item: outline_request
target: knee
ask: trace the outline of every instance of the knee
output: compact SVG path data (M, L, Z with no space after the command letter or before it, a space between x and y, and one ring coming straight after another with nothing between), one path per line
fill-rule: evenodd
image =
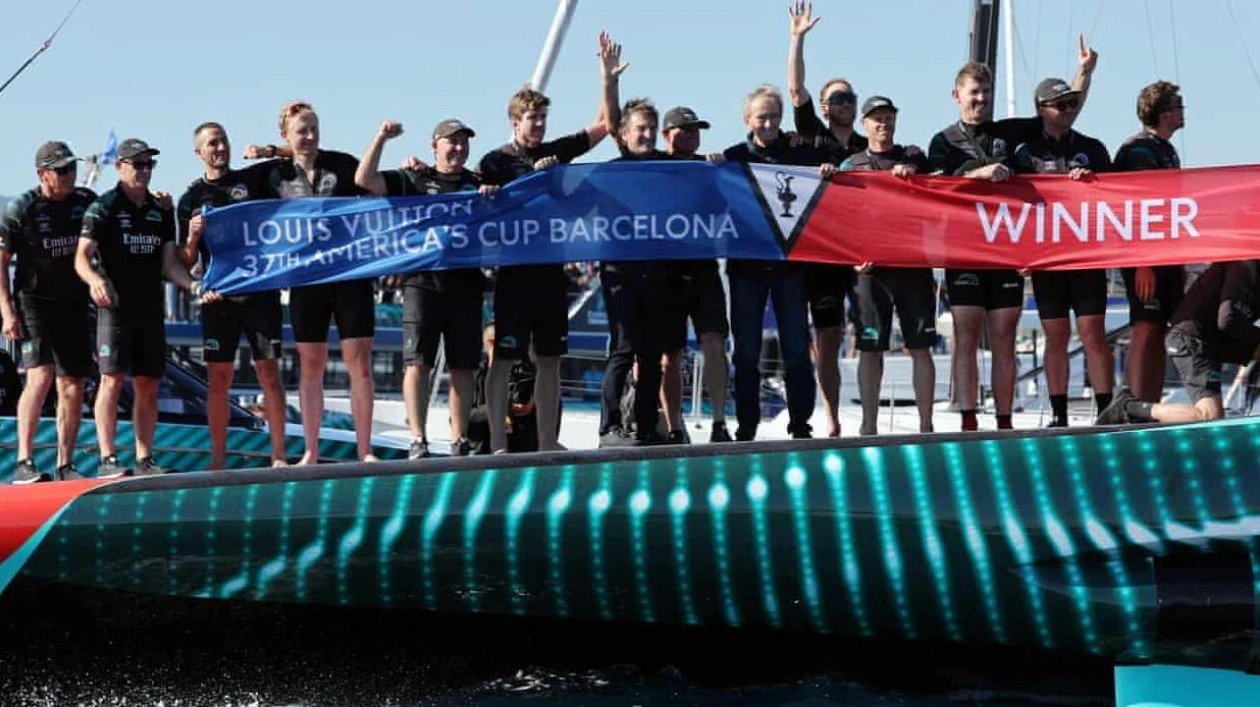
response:
M78 377L63 377L58 379L57 386L59 396L64 399L73 399L82 397L84 388L83 379Z

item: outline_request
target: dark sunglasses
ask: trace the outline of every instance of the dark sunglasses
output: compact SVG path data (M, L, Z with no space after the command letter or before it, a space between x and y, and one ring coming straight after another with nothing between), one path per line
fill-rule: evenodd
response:
M152 170L156 164L156 160L146 160L142 161L135 161L127 162L130 164L137 170Z
M857 97L855 93L849 92L842 92L838 91L833 93L828 96L827 101L827 105L837 105L856 104Z
M1045 105L1055 108L1055 109L1063 112L1077 109L1080 105L1080 101L1077 99L1068 99L1068 100L1046 103Z
M66 176L75 173L77 170L77 165L73 163L58 167L50 169L59 176Z

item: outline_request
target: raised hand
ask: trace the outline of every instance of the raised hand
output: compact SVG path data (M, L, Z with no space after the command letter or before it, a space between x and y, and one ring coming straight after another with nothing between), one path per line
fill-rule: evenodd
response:
M378 136L382 139L387 140L395 138L403 134L403 126L399 122L387 119L381 125L378 131Z
M1087 46L1083 32L1078 35L1078 61L1082 71L1086 73L1092 73L1096 66L1098 59L1098 53L1091 47Z
M621 45L613 41L606 31L599 34L599 55L601 62L601 75L607 79L616 78L628 68L629 62L621 63Z
M810 31L818 22L822 17L812 17L812 3L799 0L789 5L790 31L793 36L803 35Z

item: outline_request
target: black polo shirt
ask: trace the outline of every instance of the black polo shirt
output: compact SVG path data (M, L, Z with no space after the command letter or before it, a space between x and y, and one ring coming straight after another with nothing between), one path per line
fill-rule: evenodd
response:
M848 158L839 166L842 171L889 171L899 164L905 164L914 166L919 174L925 174L931 171L931 167L925 154L917 146L909 146L895 145L890 150L881 152L868 149L859 152Z
M991 164L1005 162L1017 146L1041 132L1042 125L1040 118L1010 118L997 121L986 121L977 125L969 125L959 121L951 125L934 135L929 145L928 156L932 170L948 176L961 176L967 172Z
M464 168L454 173L444 173L431 166L423 170L412 170L406 169L382 171L381 175L385 183L388 196L397 197L441 194L462 191L477 191L481 185L481 178L475 173ZM414 273L407 277L404 285L439 291L443 291L455 288L482 290L485 285L485 276L479 268L465 268L447 271Z
M535 162L548 157L555 157L561 164L567 164L589 151L593 145L588 133L584 130L554 140L540 143L537 147L527 148L513 141L487 153L480 161L479 170L482 180L487 184L502 186L533 171Z
M355 176L359 163L357 158L349 154L335 151L318 150L315 166L315 176L313 182L307 178L306 173L291 160L275 160L267 174L266 184L272 193L268 198L333 197L345 197L360 196L368 193L356 185Z
M163 316L165 300L162 287L164 279L162 257L164 245L175 241L175 220L172 211L161 208L152 193L146 193L144 204L137 204L127 197L119 186L102 194L87 210L84 216L80 236L96 242L102 271L112 284L118 299L114 309L126 316Z
M177 203L176 215L181 244L188 239L190 219L205 207L220 208L236 203L265 198L275 198L267 177L277 164L269 161L252 165L244 169L232 170L218 179L207 179L204 175L191 182ZM209 256L204 240L199 245L199 252L204 260Z
M1137 171L1155 169L1179 169L1182 165L1178 154L1172 143L1156 135L1143 131L1127 139L1116 152L1113 168L1117 171Z
M1111 171L1110 154L1101 141L1071 130L1061 139L1054 139L1043 130L1021 144L1015 149L1007 162L1017 173L1034 174L1065 174L1077 168L1083 168L1098 172Z
M57 201L47 199L39 188L32 189L9 201L0 220L0 248L16 256L14 291L22 296L57 299L85 305L87 298L87 287L75 273L74 262L84 214L98 196L90 190L78 187L65 199Z
M847 142L843 144L837 139L827 123L820 118L811 97L802 105L793 107L793 116L797 134L811 141L814 148L820 151L823 156L824 161L838 165L850 156L868 147L868 138L855 132L851 134Z
M1170 325L1175 326L1180 323L1194 323L1197 331L1206 339L1215 343L1225 340L1235 345L1218 347L1222 351L1238 351L1241 345L1250 353L1260 344L1260 330L1252 325L1260 316L1260 260L1214 263L1199 276L1188 290L1171 318ZM1238 364L1246 361L1230 361Z

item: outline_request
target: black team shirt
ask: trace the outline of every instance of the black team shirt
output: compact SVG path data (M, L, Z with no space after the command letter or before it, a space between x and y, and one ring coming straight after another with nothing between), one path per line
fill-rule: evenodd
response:
M395 197L440 194L463 191L477 192L482 183L477 174L465 169L452 173L443 173L432 167L419 171L406 169L382 171L381 175L385 182L388 196ZM413 273L406 278L404 285L437 291L445 291L455 289L481 291L485 286L485 277L479 268L464 268L447 271Z
M0 218L0 248L16 256L14 289L20 296L62 300L85 306L87 299L87 286L75 273L74 260L84 215L98 196L87 188L76 188L65 200L53 201L45 198L38 187L10 200Z
M359 161L353 156L342 152L318 150L315 166L315 176L313 182L308 180L304 171L291 160L277 160L268 173L266 184L276 198L325 197L342 197L361 196L367 193L356 185L355 176Z
M80 236L96 242L102 271L114 288L117 298L114 309L123 316L163 317L164 309L162 253L164 245L175 241L175 220L172 212L161 208L152 193L146 193L144 203L138 205L125 195L119 186L102 194L88 209L84 216Z
M274 194L268 182L268 174L276 167L276 163L268 161L239 170L230 170L222 177L212 180L202 176L192 182L181 197L176 207L176 219L179 227L180 243L187 242L191 219L205 207L219 208L246 201L265 198L274 198ZM203 263L209 260L209 250L203 238L199 243L198 250ZM252 294L265 294L264 292L224 297L231 301L241 303L249 301Z
M868 138L854 132L846 143L842 143L835 137L827 123L818 116L812 99L807 99L803 105L793 107L793 117L797 132L802 137L812 141L813 147L821 152L824 161L838 165L850 156L868 148Z
M1103 143L1094 138L1083 135L1070 129L1062 139L1055 139L1042 130L1017 146L1008 160L1008 165L1018 173L1031 174L1053 173L1065 174L1077 168L1083 168L1098 172L1111 171L1111 158Z
M977 125L969 125L959 121L938 132L929 143L928 157L932 170L947 176L960 176L979 167L1007 161L1016 147L1039 134L1042 127L1040 118L1011 118L998 121L986 121Z
M1194 323L1198 333L1206 340L1218 344L1217 349L1226 356L1226 362L1244 363L1250 360L1252 353L1260 343L1260 330L1252 325L1260 316L1260 260L1247 260L1213 264L1198 277L1186 293L1170 321L1173 326L1182 323Z

